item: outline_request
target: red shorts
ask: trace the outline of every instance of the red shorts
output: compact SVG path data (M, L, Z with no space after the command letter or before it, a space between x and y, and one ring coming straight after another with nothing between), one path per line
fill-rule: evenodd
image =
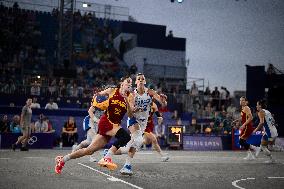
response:
M151 133L152 132L153 133L154 128L154 124L155 123L151 122L149 123L148 123L144 132Z
M252 126L251 125L247 125L241 130L240 131L240 138L245 140L249 138L253 131L254 130Z
M100 119L98 125L98 131L97 133L103 136L109 141L112 137L108 135L106 135L107 132L113 129L114 125L114 124L110 122L105 114L103 114Z

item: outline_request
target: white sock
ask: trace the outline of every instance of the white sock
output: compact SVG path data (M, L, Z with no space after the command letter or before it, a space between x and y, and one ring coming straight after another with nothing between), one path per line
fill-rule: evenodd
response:
M110 159L113 154L112 150L109 149L106 155L104 156L106 157L110 157Z
M131 165L132 159L134 159L128 156L127 157L125 163L125 164L130 165Z
M261 146L262 149L265 154L265 155L270 156L271 156L271 153L266 146Z
M69 153L67 156L66 154L63 158L63 162L66 162L70 160L71 159Z
M255 152L257 148L257 147L253 145L250 145L250 149L254 150Z
M76 151L82 148L80 144L79 145L75 145L77 146L74 148L74 151Z

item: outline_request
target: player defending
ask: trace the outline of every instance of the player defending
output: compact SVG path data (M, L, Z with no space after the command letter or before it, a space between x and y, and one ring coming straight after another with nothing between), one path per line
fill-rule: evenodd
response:
M269 111L265 109L266 107L265 101L261 100L257 102L257 106L256 107L258 112L259 122L259 123L256 129L253 131L254 133L259 130L263 128L264 129L263 136L262 136L260 148L259 147L256 151L256 157L258 156L261 150L269 157L269 160L265 162L267 163L271 163L275 162L270 151L267 149L268 145L273 143L276 139L278 135L277 130L275 126L275 122L273 117Z
M88 111L89 115L84 118L83 123L83 130L86 132L87 138L78 145L73 148L72 152L74 152L82 148L89 146L97 133L98 129L98 122L100 118L103 114L104 113L101 109L100 111L97 107L96 109L92 106L91 106ZM90 155L90 160L91 162L95 162L97 161L95 157L91 156Z
M120 171L121 174L129 175L133 175L131 162L134 156L136 151L142 146L143 142L143 133L146 128L149 115L152 102L152 98L156 100L163 106L167 106L166 95L159 95L153 90L145 87L146 82L145 77L142 73L137 74L135 84L136 84L136 88L133 93L129 94L129 103L130 107L133 112L133 117L128 117L128 127L131 133L131 142L128 144L130 148L128 154L126 161L123 167Z

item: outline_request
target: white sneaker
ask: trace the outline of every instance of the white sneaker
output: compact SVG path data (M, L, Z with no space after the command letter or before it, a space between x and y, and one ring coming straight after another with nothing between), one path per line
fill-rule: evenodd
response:
M256 147L255 153L255 157L258 157L261 150L261 147Z
M255 158L255 157L250 150L249 152L248 150L248 155L244 158L242 159L247 160L254 160Z
M169 159L169 157L167 156L162 156L161 159L162 162L167 162Z
M129 176L133 175L132 168L132 166L128 164L125 164L121 170L120 171L121 174L124 175L129 175Z
M97 162L97 159L95 157L91 156L90 157L89 161L92 162Z

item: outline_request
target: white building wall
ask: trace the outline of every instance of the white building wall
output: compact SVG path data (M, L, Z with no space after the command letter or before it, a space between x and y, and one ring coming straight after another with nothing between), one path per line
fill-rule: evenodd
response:
M149 64L157 65L172 66L179 66L177 67L185 66L185 51L180 51L168 50L158 49L139 47L135 47L135 48L129 51L124 54L124 59L126 63L130 66L135 62L138 69L138 72L143 72L144 70L144 58L147 58L146 63Z

